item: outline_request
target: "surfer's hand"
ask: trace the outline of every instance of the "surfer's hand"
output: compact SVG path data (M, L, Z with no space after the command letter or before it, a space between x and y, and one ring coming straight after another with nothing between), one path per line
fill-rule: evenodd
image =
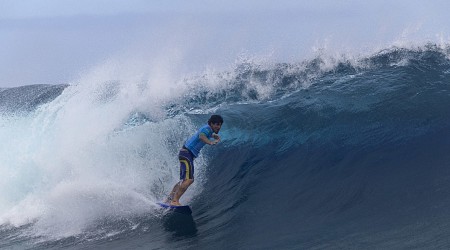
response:
M216 145L220 140L220 136L214 133L212 136L215 140L210 142L212 143L209 145Z

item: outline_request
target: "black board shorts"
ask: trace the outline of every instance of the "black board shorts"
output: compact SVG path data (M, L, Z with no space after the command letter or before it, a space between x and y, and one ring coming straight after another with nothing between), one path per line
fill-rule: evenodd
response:
M187 180L189 179L193 180L194 178L194 162L193 164L194 157L192 153L187 149L183 147L180 151L179 153L180 169L180 180Z

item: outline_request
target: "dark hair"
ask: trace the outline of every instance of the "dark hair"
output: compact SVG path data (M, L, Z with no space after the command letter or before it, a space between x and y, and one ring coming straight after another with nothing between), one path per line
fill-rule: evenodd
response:
M223 124L223 118L219 115L213 115L209 118L208 122L209 126L211 123L218 123Z

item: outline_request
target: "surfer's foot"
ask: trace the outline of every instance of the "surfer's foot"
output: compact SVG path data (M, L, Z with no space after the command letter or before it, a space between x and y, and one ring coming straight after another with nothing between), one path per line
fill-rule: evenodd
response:
M181 204L180 203L175 201L171 201L170 204L172 206L181 206Z

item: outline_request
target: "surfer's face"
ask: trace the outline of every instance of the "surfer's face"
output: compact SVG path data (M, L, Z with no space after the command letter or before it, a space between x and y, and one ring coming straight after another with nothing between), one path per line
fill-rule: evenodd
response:
M220 123L211 123L210 126L214 132L215 133L217 134L220 130L222 124Z

